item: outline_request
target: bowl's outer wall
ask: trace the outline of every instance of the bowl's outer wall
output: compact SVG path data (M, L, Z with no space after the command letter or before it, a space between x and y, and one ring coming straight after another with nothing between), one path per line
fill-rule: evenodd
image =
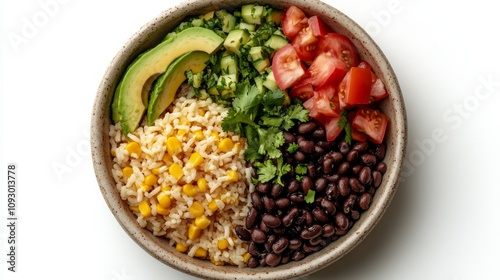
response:
M391 119L386 136L387 151L385 161L389 167L381 185L377 191L370 208L347 234L321 251L310 256L299 262L293 262L273 268L240 268L232 266L215 266L210 262L191 258L174 250L165 239L153 236L149 231L139 227L134 216L118 193L111 173L112 165L108 135L108 131L111 120L110 106L115 87L119 79L133 59L146 50L154 46L162 40L164 36L182 21L187 15L197 15L214 10L223 9L232 9L246 3L253 3L256 1L229 1L223 0L217 1L190 0L167 10L141 28L124 46L112 61L99 87L94 105L91 126L92 153L96 177L106 202L120 224L136 243L157 259L172 267L198 277L214 279L288 279L307 275L327 266L342 257L360 243L379 221L393 197L399 183L406 150L407 121L404 102L395 73L383 53L376 44L362 28L344 14L323 2L310 0L276 1L258 1L281 9L295 4L309 15L319 15L334 31L348 36L356 46L362 59L367 61L386 86L389 96L382 104L382 109Z

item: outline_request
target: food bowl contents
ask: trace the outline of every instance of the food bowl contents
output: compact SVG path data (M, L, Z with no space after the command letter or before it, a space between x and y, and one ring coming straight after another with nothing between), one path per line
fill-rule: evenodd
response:
M386 170L384 137L389 118L378 109L378 102L388 95L382 82L373 72L369 64L361 60L354 45L349 38L332 30L317 16L308 16L298 7L292 6L283 10L260 4L248 4L232 11L222 10L187 18L159 44L136 58L127 69L116 89L112 105L113 124L110 133L114 177L118 191L137 217L137 222L158 236L165 236L176 250L197 258L208 259L217 265L260 266L273 266L299 260L323 248L345 234L369 207Z

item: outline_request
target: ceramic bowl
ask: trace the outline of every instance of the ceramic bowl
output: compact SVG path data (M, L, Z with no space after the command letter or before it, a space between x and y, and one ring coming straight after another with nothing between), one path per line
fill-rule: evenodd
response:
M112 60L97 91L92 115L91 128L92 157L96 178L103 196L110 209L123 228L133 240L153 257L170 266L191 275L207 279L288 279L305 276L321 269L337 261L358 245L378 223L389 205L399 184L406 147L407 128L406 115L402 94L395 74L385 55L370 36L354 21L337 9L322 2L314 0L262 0L258 2L282 8L292 5L300 7L308 16L317 15L336 32L348 36L358 49L360 57L371 65L374 71L385 84L389 97L382 102L381 107L391 120L386 135L387 151L385 161L388 167L382 183L373 198L371 206L361 217L347 234L320 251L309 256L300 261L274 267L243 268L232 266L215 266L209 261L192 258L175 250L164 238L156 237L149 231L140 227L131 211L116 189L112 174L112 164L108 131L111 121L110 112L112 96L119 80L127 66L136 56L160 42L166 34L182 21L187 15L197 15L222 8L230 9L256 1L236 0L189 0L165 11L138 30Z

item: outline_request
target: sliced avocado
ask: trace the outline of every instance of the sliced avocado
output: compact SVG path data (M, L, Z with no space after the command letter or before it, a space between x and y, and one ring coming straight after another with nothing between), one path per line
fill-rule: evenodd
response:
M208 53L201 51L194 51L183 55L175 60L167 69L167 71L158 77L151 93L147 111L147 121L148 125L152 125L154 122L167 107L171 104L175 97L177 91L180 86L186 79L185 71L191 71L194 73L199 73L205 68L206 64L210 57Z
M116 89L114 98L118 98L117 105L112 107L118 107L119 120L123 131L126 135L136 129L139 125L147 107L147 98L153 81L161 74L165 72L170 64L176 59L182 55L192 51L201 51L211 54L220 48L224 40L212 30L200 27L191 27L171 36L152 49L148 50L136 59L127 69L119 84L120 86Z

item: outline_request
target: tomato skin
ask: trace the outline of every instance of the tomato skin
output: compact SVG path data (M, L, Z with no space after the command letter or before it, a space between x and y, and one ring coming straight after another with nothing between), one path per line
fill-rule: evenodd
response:
M331 118L327 121L323 122L324 126L325 124L326 136L326 140L329 142L334 141L337 137L342 131L342 130L338 125L339 119L340 121L340 116Z
M388 94L382 81L371 71L371 67L367 62L363 61L357 66L361 68L366 68L370 69L372 77L372 82L370 96L370 103L372 103L380 100L383 99L388 96Z
M300 59L309 62L313 60L316 53L315 48L316 50L316 45L319 39L315 36L313 34L310 27L305 27L296 35L292 41L292 44L296 51Z
M347 37L341 34L335 33L329 33L321 37L317 45L317 53L326 52L331 52L339 58L345 63L347 69L353 66L357 66L359 64L359 60L357 51L354 45L351 40Z
M282 29L284 34L288 39L292 40L303 28L307 27L307 23L308 19L304 13L301 9L295 6L291 6L287 8L282 19Z
M341 81L344 76L346 72L346 68L344 63L338 58L334 56L331 53L328 52L324 53L320 53L314 60L310 66L308 70L308 74L311 78L311 83L315 86L321 86L327 83L337 84Z
M383 142L385 134L389 120L387 116L378 110L366 107L360 107L356 112L353 119L352 124L353 128L365 133L371 141L377 144L381 144Z
M315 104L314 105L317 112L324 116L331 117L336 117L340 115L340 113L338 109L338 105L334 104L334 100L329 99L327 95L316 91L315 93L314 91L314 96L311 98L313 99Z
M308 19L308 24L311 29L313 35L318 37L326 35L328 33L328 29L321 19L317 16L313 16Z
M312 84L308 82L305 83L292 86L294 87L290 90L290 97L293 99L298 98L303 101L305 101L313 97L314 93L314 89Z
M296 82L301 79L305 72L305 67L302 62L299 58L295 50L291 44L288 44L283 47L277 51L273 58L272 63L272 70L277 84L280 89L284 90L292 86Z
M349 70L351 74L346 82L345 95L345 102L352 105L367 104L370 102L370 94L372 85L371 80L371 72L369 69L356 67L353 67Z

